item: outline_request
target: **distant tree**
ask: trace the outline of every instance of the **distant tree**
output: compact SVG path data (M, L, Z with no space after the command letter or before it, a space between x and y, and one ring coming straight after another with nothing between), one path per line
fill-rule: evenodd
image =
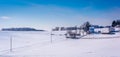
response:
M120 25L120 20L117 20L117 25Z
M87 23L86 21L84 30L87 32L89 31L89 27L92 25L88 22Z
M112 27L115 27L117 24L118 23L114 20L112 23Z
M86 26L87 28L87 30L88 32L91 25L89 22L87 22Z

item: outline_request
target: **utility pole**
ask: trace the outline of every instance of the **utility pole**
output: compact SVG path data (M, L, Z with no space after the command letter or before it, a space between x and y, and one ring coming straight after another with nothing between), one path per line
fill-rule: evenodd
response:
M77 35L77 24L75 27L75 37L74 35L75 39Z
M52 34L53 36L52 31L51 29L50 37L50 41L52 44Z
M12 45L13 43L12 42L13 40L11 35L10 37L10 52L12 52L12 47L13 49Z

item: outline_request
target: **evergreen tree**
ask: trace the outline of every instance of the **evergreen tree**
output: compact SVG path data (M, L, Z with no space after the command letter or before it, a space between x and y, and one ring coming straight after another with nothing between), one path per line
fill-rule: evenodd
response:
M89 27L91 26L89 22L86 22L85 25L85 30L86 32L89 31Z
M117 20L117 25L120 25L120 20Z
M118 23L114 20L112 23L112 27L115 27L117 24Z
M89 27L92 25L88 22L87 21L86 28L87 26L87 31L89 31Z

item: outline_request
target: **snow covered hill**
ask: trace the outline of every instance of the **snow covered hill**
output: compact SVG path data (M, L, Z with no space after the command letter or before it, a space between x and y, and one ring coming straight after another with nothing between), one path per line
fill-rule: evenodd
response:
M51 38L50 33L46 32L0 32L0 57L120 57L120 33L112 34L114 35L102 34L94 34L88 35L80 39L66 39L65 36L61 35L53 35L52 38L52 44L51 42ZM13 40L13 50L11 53L9 50L9 38L12 34Z

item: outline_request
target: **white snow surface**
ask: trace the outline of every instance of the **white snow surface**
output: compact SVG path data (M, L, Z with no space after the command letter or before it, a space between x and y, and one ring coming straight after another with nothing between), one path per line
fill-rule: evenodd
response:
M108 34L93 34L87 35L79 39L66 39L64 35L53 35L52 38L52 43L51 40L51 36L49 32L11 32L8 31L4 32L0 32L0 57L120 57L120 33L110 34L112 35ZM12 53L9 49L11 48L9 48L10 44L10 37L12 37L13 41L13 49Z

